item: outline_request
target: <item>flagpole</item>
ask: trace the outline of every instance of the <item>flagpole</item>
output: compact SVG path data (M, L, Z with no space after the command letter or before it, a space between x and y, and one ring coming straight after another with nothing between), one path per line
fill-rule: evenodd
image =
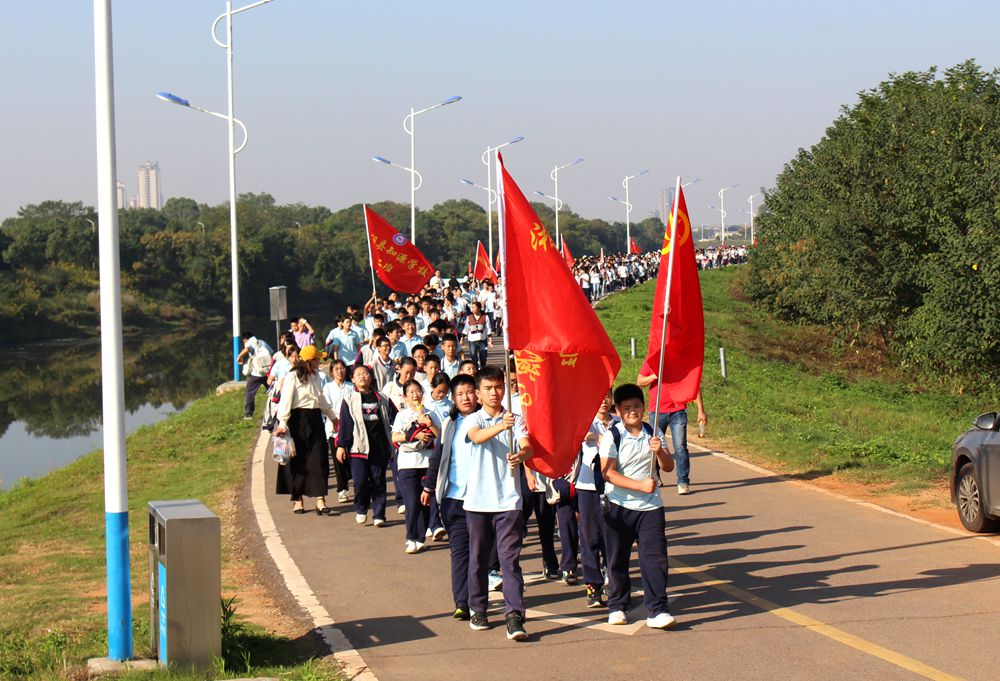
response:
M366 203L363 208L364 212L366 235L372 280L373 292L373 296L377 297L376 283L371 244L370 230L368 222L368 211Z
M500 277L504 284L503 294L501 298L502 306L502 333L505 362L505 384L506 411L511 412L511 400L510 379L513 372L510 349L507 295L506 222L505 209L505 197L503 189L503 174L498 151L493 151L496 155L496 172L498 207L498 233L501 268ZM514 432L512 428L508 441L508 456L514 455ZM517 464L510 462L510 469L513 475L517 473Z
M665 338L670 307L670 299L673 271L676 249L676 236L681 184L681 177L677 176L670 228L670 250L668 258L668 265L666 285L664 295L664 307L663 322L661 332L659 362L656 378L657 384L657 396L654 414L653 430L655 436L658 425L660 411L661 393L664 384L662 379L665 355ZM654 455L652 466L653 473L650 477L655 477L656 458Z

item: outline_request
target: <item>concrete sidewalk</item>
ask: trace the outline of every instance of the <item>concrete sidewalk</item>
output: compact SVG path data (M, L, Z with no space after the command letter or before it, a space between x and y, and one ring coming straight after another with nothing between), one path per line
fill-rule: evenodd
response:
M379 680L503 679L526 674L551 679L818 679L997 678L1000 674L1000 651L995 643L1000 624L1000 548L986 540L927 525L838 498L707 453L693 455L692 495L678 498L673 487L664 488L671 567L671 609L679 625L668 632L646 629L638 591L628 627L607 627L605 611L586 610L582 589L540 580L541 561L534 521L521 559L526 578L529 642L517 644L505 640L501 608L491 611L492 631L476 632L451 617L448 544L430 544L422 554L404 555L402 517L391 510L385 528L356 525L351 504L337 504L334 517L293 516L289 500L272 495L277 465L264 456L266 502L279 535L306 583ZM633 589L641 587L633 561Z

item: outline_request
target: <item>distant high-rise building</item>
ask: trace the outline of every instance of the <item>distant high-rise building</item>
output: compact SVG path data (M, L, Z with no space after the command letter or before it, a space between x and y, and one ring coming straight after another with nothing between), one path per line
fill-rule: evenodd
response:
M134 196L128 198L127 205L129 209L136 209L138 206L138 197Z
M126 187L124 183L118 180L116 189L117 205L118 210L126 208L127 203L126 192Z
M138 207L160 209L161 207L160 184L160 171L158 163L154 162L147 162L139 167L138 172Z

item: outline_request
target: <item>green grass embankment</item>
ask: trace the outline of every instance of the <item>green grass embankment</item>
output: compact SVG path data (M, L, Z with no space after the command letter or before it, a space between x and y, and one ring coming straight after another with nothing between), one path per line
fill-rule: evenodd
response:
M39 479L23 481L0 495L0 678L58 679L78 677L87 658L107 655L102 457L99 450ZM258 431L257 421L241 421L243 394L231 393L221 397L209 396L192 403L184 412L136 432L127 440L135 656L149 656L146 502L156 499L198 498L221 517L223 525L223 593L245 593L250 585L242 583L250 565L237 545L239 532L234 525L236 499L243 483L246 459ZM290 640L240 620L241 599L235 601L237 620L225 629L224 655L208 675L162 671L128 678L230 678L236 676L277 676L290 679L332 678L335 670L325 663L310 660L317 650L308 639Z
M913 492L942 484L949 468L952 443L977 414L997 408L987 397L929 391L907 384L905 375L883 375L879 359L851 348L838 349L823 327L785 323L773 318L734 296L741 267L701 273L705 313L706 341L703 395L709 420L707 447L731 446L743 457L792 475L810 478L836 473L846 481L870 484L895 493ZM655 282L648 282L634 290L613 296L596 309L624 361L618 383L634 381L645 352ZM722 382L718 348L726 347L728 381ZM629 340L636 337L638 359L629 359ZM688 429L691 440L698 443L697 430ZM693 424L694 406L688 414Z

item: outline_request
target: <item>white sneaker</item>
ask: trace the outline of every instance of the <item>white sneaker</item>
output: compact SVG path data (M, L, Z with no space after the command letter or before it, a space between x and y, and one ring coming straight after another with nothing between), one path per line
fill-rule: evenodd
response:
M374 519L373 522L373 526L377 528L381 527L385 524L385 520L380 518L378 519Z
M433 533L431 529L427 528L425 532L425 538L429 538L433 537Z
M425 547L425 543L421 542L413 542L415 543L416 551L414 552L418 552L422 551Z
M345 490L338 493L338 502L344 503L349 501L349 492Z
M404 549L405 553L410 554L415 554L419 550L416 542L407 539L404 545Z
M405 514L405 505L401 504L397 506L397 513L401 515Z
M689 495L689 485L686 483L679 483L677 486L677 491L679 495Z
M443 541L447 538L447 532L443 526L434 530L432 534L433 539L438 542Z
M360 525L362 525L366 523L367 519L367 515L365 514L356 514L355 519L356 523Z
M625 612L621 611L613 611L609 613L607 624L612 625L623 625L627 624L627 618Z
M676 621L674 617L665 611L653 617L646 619L646 626L651 628L660 629L669 629L674 625Z

